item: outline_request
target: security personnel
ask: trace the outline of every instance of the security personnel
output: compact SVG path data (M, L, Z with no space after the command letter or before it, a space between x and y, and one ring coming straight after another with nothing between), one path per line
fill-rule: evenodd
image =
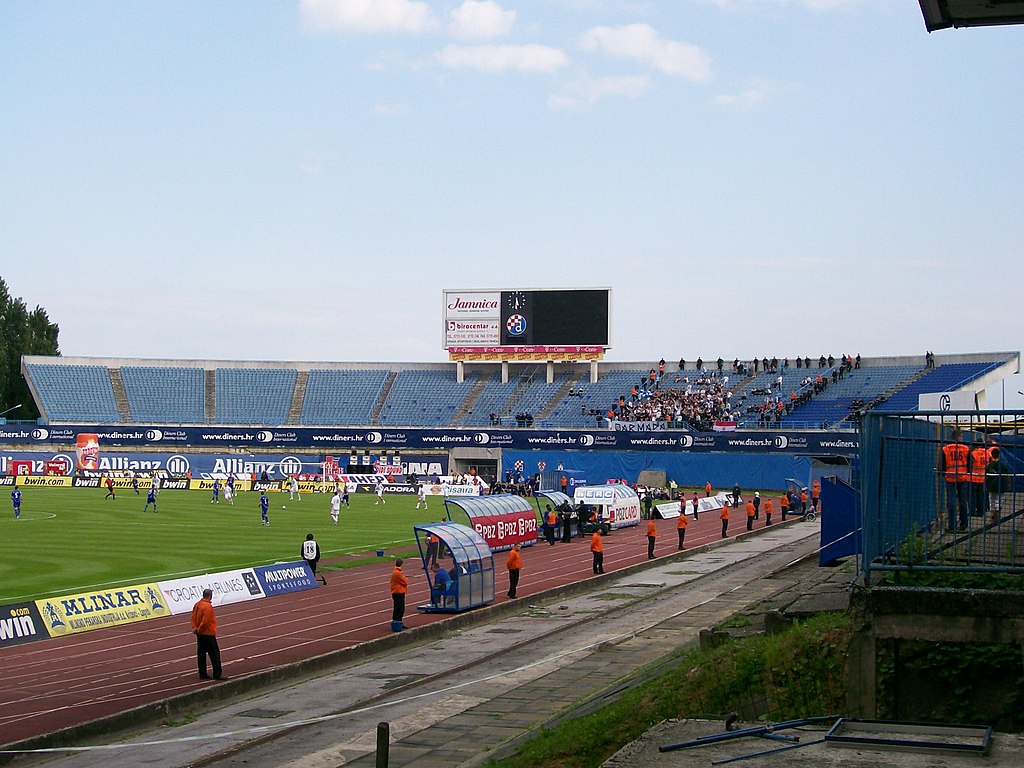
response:
M965 530L968 526L968 515L969 449L963 442L960 428L953 428L952 441L942 446L940 454L940 471L943 475L946 489L947 523L947 531L954 532L959 527Z
M729 523L730 511L730 504L727 500L723 506L720 513L720 518L722 522L722 527L721 538L727 538L727 531Z
M649 519L647 527L648 559L654 559L654 552L657 534L657 528L653 519Z
M686 529L688 522L685 512L685 504L683 504L680 513L677 524L678 540L678 549L680 550L684 549L684 542Z
M555 535L558 523L557 513L548 504L545 519L545 535L548 543L553 546L555 543Z
M991 459L990 449L983 444L979 444L970 450L969 463L970 501L970 513L972 517L984 517L987 505L985 486L986 467Z
M818 506L820 499L820 493L821 485L819 480L813 480L811 487L811 506L813 511L817 512Z
M753 530L753 525L755 513L755 507L753 501L748 501L746 504L747 526L747 530L749 531Z
M590 547L592 553L593 563L593 574L604 574L603 563L603 544L600 529L596 529L593 534Z

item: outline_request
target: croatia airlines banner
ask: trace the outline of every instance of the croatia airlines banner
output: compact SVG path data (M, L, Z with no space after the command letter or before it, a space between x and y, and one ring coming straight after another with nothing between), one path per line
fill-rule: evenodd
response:
M263 598L265 595L253 569L248 569L228 571L160 582L159 587L172 615L190 613L195 603L201 599L204 590L208 588L213 591L212 602L215 606Z
M565 431L481 429L370 429L301 427L257 429L213 426L165 427L137 425L118 427L90 425L51 425L44 427L0 425L0 445L69 445L69 455L74 462L74 447L80 432L95 435L104 448L98 459L100 467L111 446L140 446L177 452L189 447L222 447L236 449L289 451L299 448L319 450L335 456L348 450L416 450L437 451L463 447L509 448L520 450L594 450L699 453L717 452L854 456L859 450L859 435L850 432L748 431L696 433L679 430L654 431L572 430Z

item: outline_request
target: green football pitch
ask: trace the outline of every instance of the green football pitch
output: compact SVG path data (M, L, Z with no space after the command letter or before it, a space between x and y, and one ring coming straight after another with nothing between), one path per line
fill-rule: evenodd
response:
M330 519L330 494L303 494L301 501L289 501L287 493L268 492L270 527L261 525L258 492L237 493L233 504L212 504L206 492L165 490L158 494L158 512L144 511L146 490L118 489L116 499L104 499L104 489L23 488L21 520L15 520L9 497L0 518L0 605L111 586L159 580L300 559L299 548L307 533L314 533L325 559L370 552L371 560L351 559L352 565L374 561L373 552L384 549L388 558L417 552L412 525L440 520L444 515L444 500L431 497L429 510L415 510L416 495L388 495L385 505L375 505L373 494L352 494L350 510L343 507L336 527ZM351 564L340 561L321 565L330 568Z

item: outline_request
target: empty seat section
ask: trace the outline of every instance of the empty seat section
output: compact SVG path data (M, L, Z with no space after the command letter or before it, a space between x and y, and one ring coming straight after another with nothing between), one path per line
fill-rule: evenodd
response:
M300 420L302 424L345 425L368 425L374 408L388 375L388 370L337 370L313 369L309 372Z
M218 368L215 375L216 387L216 410L218 423L245 424L282 424L286 423L298 371L291 369L262 369Z
M478 373L470 373L461 384L457 382L455 372L450 370L408 370L399 372L395 378L380 414L380 424L387 426L446 426L451 424L455 413L477 381Z
M812 399L783 418L782 425L794 428L813 428L822 426L825 421L832 425L850 416L851 403L855 400L860 400L866 405L913 378L921 369L920 365L867 366L849 371L841 380L833 384L830 379L825 391L816 395ZM784 393L787 397L790 391L784 386Z
M53 421L102 422L120 422L108 369L103 366L30 364L28 370L47 416Z
M912 411L918 409L919 394L955 391L1001 364L997 361L946 364L939 366L895 393L877 406L878 411Z
M204 371L200 368L172 367L144 367L124 366L120 371L132 418L135 422L156 423L201 423L205 420L204 405Z
M462 421L462 426L488 426L492 423L490 417L492 413L502 418L502 424L509 425L509 420L503 416L502 409L504 405L515 391L518 385L518 380L514 378L505 383L501 382L500 373L494 373L488 378L471 410Z

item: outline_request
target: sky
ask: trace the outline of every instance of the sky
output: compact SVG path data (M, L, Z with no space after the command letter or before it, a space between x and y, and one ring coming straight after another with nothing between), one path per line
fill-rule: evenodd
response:
M0 0L0 276L31 308L40 304L59 327L63 355L295 361L442 361L443 290L612 287L610 361L858 354L869 356L1021 350L1024 231L1024 25L926 32L918 4L912 0L326 0L141 3Z

